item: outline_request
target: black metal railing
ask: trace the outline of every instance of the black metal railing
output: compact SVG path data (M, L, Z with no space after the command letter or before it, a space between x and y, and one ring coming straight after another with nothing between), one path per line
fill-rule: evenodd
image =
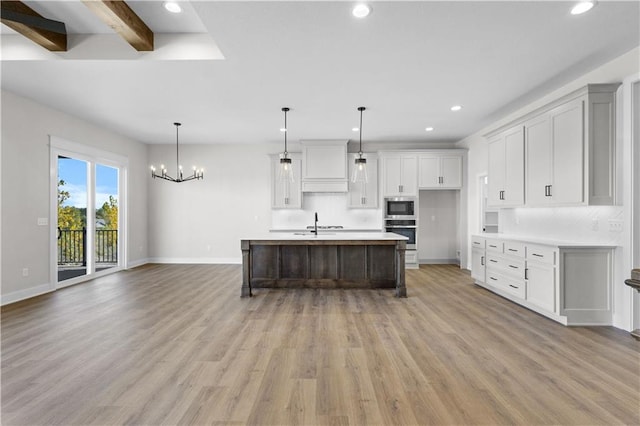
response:
M64 229L58 228L58 265L67 265L86 266L87 256L87 235L86 228L80 229ZM97 229L95 232L95 264L117 264L118 258L118 230L113 230Z

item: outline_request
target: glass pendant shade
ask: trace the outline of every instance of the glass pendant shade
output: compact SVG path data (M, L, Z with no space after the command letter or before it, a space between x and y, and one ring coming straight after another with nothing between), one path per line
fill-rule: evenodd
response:
M284 156L280 158L280 165L278 178L282 181L287 181L293 183L294 181L294 176L293 171L292 162L291 158Z
M367 183L368 181L366 162L366 159L362 157L362 152L359 157L355 159L355 166L353 170L352 178L352 182L357 183Z

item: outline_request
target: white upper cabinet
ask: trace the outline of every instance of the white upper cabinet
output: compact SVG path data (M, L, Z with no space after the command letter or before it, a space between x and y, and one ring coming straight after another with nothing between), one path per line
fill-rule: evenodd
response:
M487 206L491 208L502 207L516 207L524 204L524 137L523 126L516 126L499 134L489 141L488 148L488 183Z
M524 126L524 155L518 158L520 135L515 133L511 135L518 143L509 144L509 130L499 130L489 135L489 205L495 207L514 207L522 204L519 196L520 184L518 167L524 159L525 193L524 204L531 207L542 206L615 205L615 108L618 83L588 85L557 100L513 122L509 127L515 129ZM518 187L510 190L505 187L516 181ZM509 174L509 167L512 163L517 166ZM517 197L510 201L514 189Z
M352 182L351 180L355 166L355 160L358 154L349 154L349 183L348 208L378 208L378 154L364 153L363 156L367 160L366 167L368 180L366 184Z
M301 154L297 153L289 153L289 157L292 161L291 165L293 170L294 182L279 179L280 158L280 154L274 154L270 155L271 167L271 206L275 209L300 209L302 206L301 181Z
M526 132L525 142L527 175L526 184L528 206L558 206L615 204L614 184L615 140L615 85L597 85L578 97L567 101L525 124Z
M418 183L419 189L460 189L462 186L462 153L452 152L431 152L429 153L421 153L418 157Z
M302 149L302 192L348 192L347 140L323 140L321 141L301 141Z
M383 183L383 196L417 196L418 189L417 186L417 154L413 153L382 153Z

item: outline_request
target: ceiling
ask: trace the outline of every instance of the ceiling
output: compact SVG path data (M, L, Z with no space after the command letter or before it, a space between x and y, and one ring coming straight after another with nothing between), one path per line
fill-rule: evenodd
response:
M380 143L416 143L455 142L640 44L640 1L601 1L591 12L573 17L569 11L574 2L551 1L529 2L398 1L372 2L373 11L367 19L358 20L349 13L354 2L193 1L184 3L185 13L176 16L165 12L160 1L127 1L155 33L209 33L225 58L216 60L2 60L1 87L145 143L175 143L173 121L181 121L180 143L211 144L276 143L282 140L283 106L288 106L289 139L357 139L358 106L365 106L362 141ZM27 1L28 5L48 18L66 22L69 33L107 33L111 30L78 1ZM464 106L460 112L449 111L455 103ZM3 38L13 32L4 27Z

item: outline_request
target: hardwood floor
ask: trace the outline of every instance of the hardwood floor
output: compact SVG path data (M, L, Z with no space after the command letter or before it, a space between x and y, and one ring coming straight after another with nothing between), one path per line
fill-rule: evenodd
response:
M640 344L624 331L608 327L564 327L473 285L470 277L455 266L431 265L407 272L408 299L393 298L393 290L257 289L253 298L240 299L241 273L240 265L147 265L2 308L1 420L4 425L70 424L351 424L640 424Z

